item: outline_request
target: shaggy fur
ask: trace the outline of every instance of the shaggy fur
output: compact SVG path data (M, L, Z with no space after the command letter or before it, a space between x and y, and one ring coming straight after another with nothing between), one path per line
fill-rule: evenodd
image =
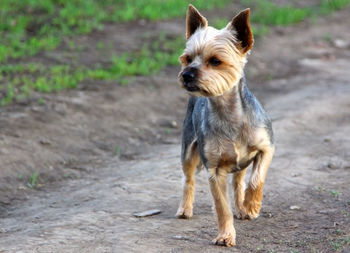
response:
M235 245L235 230L233 224L233 217L227 195L227 174L233 173L233 187L235 195L235 205L238 217L242 219L252 219L258 217L261 205L266 174L274 153L273 136L270 118L256 98L247 87L243 70L246 63L247 54L253 45L253 37L249 22L250 9L242 10L222 31L208 26L208 21L190 4L187 14L186 36L188 40L184 52L179 58L183 68L179 74L179 83L190 95L187 111L183 126L182 153L182 164L185 180L183 191L183 197L176 215L180 218L190 218L193 214L193 209L196 168L203 166L209 171L209 181L217 215L219 232L218 236L214 239L214 243L229 246ZM244 179L246 170L251 163L253 171L247 188L245 188Z

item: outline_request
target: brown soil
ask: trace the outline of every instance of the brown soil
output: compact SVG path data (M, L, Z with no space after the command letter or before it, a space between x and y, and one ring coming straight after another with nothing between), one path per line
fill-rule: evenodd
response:
M248 84L272 116L276 139L276 154L268 174L261 217L253 221L235 221L237 236L237 246L231 249L210 245L210 240L216 236L217 229L205 170L198 175L194 216L192 220L179 220L174 217L181 195L180 138L181 123L186 107L187 95L178 87L176 78L179 67L168 67L156 76L134 78L129 86L124 87L111 83L85 83L77 90L44 96L46 103L40 106L34 103L1 108L0 115L0 252L224 252L317 252L350 251L350 71L350 46L341 47L337 40L350 44L350 8L324 18L285 28L276 28L253 49L247 68ZM99 62L88 49L102 39L119 45L119 51L135 47L139 32L131 32L136 24L109 25L104 33L78 38L87 45L85 62ZM155 35L164 29L176 35L183 33L184 20L172 20L165 22L143 24L143 30L152 30ZM163 213L153 217L134 218L132 212L159 208ZM35 171L39 171L39 184L34 190L27 187L28 177ZM48 61L60 52L56 51L40 56ZM120 155L115 155L116 146L120 147ZM124 34L121 42L117 34Z

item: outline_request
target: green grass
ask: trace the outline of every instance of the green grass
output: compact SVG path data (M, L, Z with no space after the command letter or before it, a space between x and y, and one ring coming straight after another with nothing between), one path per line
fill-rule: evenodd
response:
M259 38L264 36L269 33L269 27L274 26L285 26L297 23L302 21L308 18L331 13L334 11L339 10L347 6L350 2L350 0L324 0L317 6L312 7L298 8L291 5L286 5L280 6L268 0L241 0L242 4L248 7L252 8L251 15L251 20L253 32L255 37ZM222 28L228 23L227 19L220 18L213 21L213 25L218 28Z
M297 23L303 20L312 13L312 8L297 8L290 5L286 5L280 6L268 0L241 0L242 4L246 6L252 8L251 15L251 21L253 25L253 29L258 36L266 34L267 26L273 26L280 25L278 26L288 25L292 24ZM229 22L225 19L219 19L214 21L214 26L219 27L223 27Z
M331 190L330 192L331 196L335 197L335 198L339 197L339 192L336 190Z
M121 150L119 146L116 146L115 149L115 153L114 151L115 156L120 156Z
M45 104L45 100L43 98L39 98L38 101L39 106L40 105L44 105Z
M0 63L10 59L15 59L28 56L32 56L43 50L51 50L56 48L61 43L62 37L72 36L78 34L86 34L95 29L102 30L104 22L122 22L140 19L154 20L171 18L184 15L189 1L167 0L150 0L146 1L134 0L76 0L72 1L66 0L23 0L19 1L9 0L2 0L0 11ZM216 7L222 7L231 1L227 0L196 0L195 5L201 9L210 9Z
M182 53L184 42L184 38L167 39L165 35L161 35L155 42L147 44L139 51L135 52L127 52L120 55L115 55L111 56L109 67L88 68L83 66L59 65L46 66L39 63L13 64L0 66L0 74L8 85L0 89L0 95L2 91L7 95L0 99L0 104L5 106L14 100L18 102L30 96L33 91L44 93L56 92L65 89L72 89L77 88L78 84L85 79L106 80L119 80L121 85L127 85L128 81L125 77L137 75L151 75L156 73L166 65L178 65L178 56Z
M83 80L116 80L121 85L127 85L131 81L130 76L155 74L165 66L178 64L178 57L183 50L184 42L182 37L176 38L161 33L158 38L147 38L147 31L145 31L145 44L140 50L109 56L108 51L114 46L110 43L96 42L96 51L110 58L108 63L101 66L90 67L79 64L77 56L71 55L71 63L53 64L46 65L29 58L41 51L56 49L60 44L63 37L67 42L68 49L63 49L62 55L70 55L70 50L82 54L84 49L82 45L76 45L71 38L76 35L88 33L95 29L103 29L104 22L124 22L136 19L144 19L151 20L164 19L185 15L187 6L190 1L179 1L171 0L167 1L157 0L144 1L136 0L121 0L117 1L107 0L77 0L73 1L63 0L24 0L20 1L2 0L0 12L0 105L8 105L14 101L19 102L27 99L34 92L46 93L57 92L64 89L76 89ZM241 0L243 4L252 8L251 20L255 37L261 37L267 35L271 26L280 26L289 25L303 20L310 16L327 14L346 6L350 0L336 0L322 1L317 7L298 8L291 6L279 6L268 0ZM196 0L194 4L201 10L225 6L228 0L209 1L201 0ZM212 23L219 28L223 27L228 23L228 19L217 19ZM45 104L42 98L36 99L39 105ZM13 60L19 58L26 60Z
M304 20L307 16L311 14L311 8L297 8L289 5L279 6L268 0L241 0L245 5L253 7L253 11L251 15L251 19L252 23L257 23L263 25L288 25L296 23Z
M350 244L350 237L345 237L343 238L339 238L331 240L330 243L332 247L335 251L339 251L347 246L349 246Z
M323 0L321 3L319 10L320 14L328 14L334 11L340 10L341 9L347 6L350 2L350 0Z
M27 187L31 188L35 188L38 184L38 179L39 175L38 172L34 172L29 178L27 183Z
M111 64L106 68L101 67L89 69L82 66L58 65L46 66L39 63L35 63L19 64L0 66L0 75L4 76L5 81L10 84L1 88L6 95L0 101L1 105L6 105L10 103L14 100L19 101L31 95L32 90L44 93L55 92L65 89L69 89L76 88L81 81L85 79L110 80L120 80L121 85L127 85L128 81L122 77L138 75L150 75L154 74L167 65L174 65L178 64L178 58L183 48L184 40L181 38L166 41L160 40L152 44L144 46L139 52L133 52L125 53L119 56L113 55L110 60Z
M40 52L52 50L58 47L61 43L63 38L68 39L67 43L69 48L81 53L84 48L75 45L71 37L76 35L89 33L94 30L102 30L104 22L124 22L139 19L153 20L164 19L185 15L189 1L166 0L151 0L147 1L139 0L77 0L73 1L63 0L23 0L19 1L9 0L1 0L0 13L0 105L7 105L14 101L20 101L31 95L32 91L44 92L55 92L63 89L76 88L81 81L88 78L93 79L111 80L131 75L147 75L155 73L165 65L177 63L178 51L167 48L167 42L162 42L165 51L154 50L155 46L147 45L139 52L127 52L122 55L116 55L112 57L110 66L103 68L99 67L90 69L76 64L47 66L35 62L23 64L13 60L34 56ZM221 8L231 1L228 0L196 0L196 6L201 9ZM98 42L97 49L102 52L111 46ZM120 83L124 86L128 83L126 79L121 79ZM180 40L175 40L177 45Z
M0 94L5 93L4 97L0 98L0 105L6 105L12 102L13 100L20 101L31 95L32 90L44 93L59 91L63 89L76 88L80 82L84 79L84 72L80 69L74 69L69 65L54 65L49 67L39 63L27 63L25 64L12 64L0 66L0 75L6 84L8 85L0 86Z
M257 23L252 23L252 27L253 33L255 38L260 38L268 34L270 30L268 25ZM214 27L218 29L220 29L224 27L228 24L228 20L225 18L216 18L218 19L214 19L211 25Z
M174 65L178 64L178 58L183 49L184 42L184 38L177 38L172 40L164 41L160 39L150 45L144 46L140 51L131 53L125 53L120 56L111 56L111 66L107 68L99 68L90 70L87 72L89 77L93 79L114 80L124 76L141 75L145 75L145 76L154 74L167 65Z

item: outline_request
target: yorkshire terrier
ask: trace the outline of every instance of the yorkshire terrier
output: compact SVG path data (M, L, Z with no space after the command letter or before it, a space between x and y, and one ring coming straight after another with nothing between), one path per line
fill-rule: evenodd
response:
M228 198L227 189L227 173L233 173L232 183L234 192L237 217L241 219L253 219L258 217L263 196L263 187L268 169L274 153L274 144L272 127L270 118L259 102L247 87L243 70L247 60L247 55L252 47L254 41L249 19L251 10L247 9L242 11L229 22L225 28L218 30L209 26L206 18L202 16L194 6L189 5L186 20L186 47L179 59L182 65L179 75L179 83L190 95L187 111L183 125L182 149L181 158L185 181L183 189L183 197L176 215L179 218L190 218L193 214L193 208L195 184L195 170L204 166L209 172L209 180L211 193L213 197L218 221L218 236L213 240L214 244L229 246L235 245L236 234L233 224L233 217ZM244 177L249 164L253 164L249 185L245 187Z

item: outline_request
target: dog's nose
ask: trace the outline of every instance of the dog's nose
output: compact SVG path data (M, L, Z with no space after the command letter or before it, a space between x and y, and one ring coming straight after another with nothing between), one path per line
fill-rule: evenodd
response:
M184 83L189 83L195 80L196 76L196 74L192 71L187 71L183 73L182 76Z

